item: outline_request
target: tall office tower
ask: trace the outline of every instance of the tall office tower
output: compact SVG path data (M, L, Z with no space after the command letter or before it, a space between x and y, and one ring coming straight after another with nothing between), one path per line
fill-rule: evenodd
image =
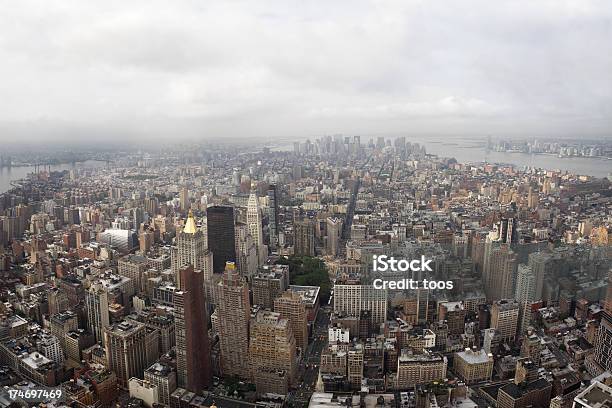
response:
M109 364L109 369L115 372L119 384L125 388L128 384L128 380L132 377L140 377L147 366L147 355L146 338L147 332L144 324L133 321L124 321L104 327L104 332L106 357Z
M223 273L226 263L229 262L235 263L236 259L236 254L234 208L227 206L212 206L207 209L208 242L213 258L213 273Z
M273 309L274 305L274 300L289 288L289 265L273 265L271 266L266 265L251 278L253 297L253 303L267 309Z
M180 206L181 212L185 213L186 212L190 209L191 205L189 198L189 192L187 187L183 187L180 191L180 198L179 196L180 202Z
M518 224L516 218L502 218L497 224L497 229L499 236L499 241L509 244L513 244L518 243Z
M212 264L213 254L208 249L208 241L206 233L197 227L193 214L190 210L182 232L177 233L177 245L171 253L172 259L172 266L179 288L183 288L180 271L183 266L188 265L192 265L195 270L202 270L204 273L204 278L207 282L212 276Z
M267 191L268 201L268 206L269 210L268 215L269 221L268 221L270 241L270 247L275 248L278 246L278 229L279 225L278 220L278 205L277 186L274 184L270 184Z
M491 309L491 327L497 329L500 333L502 341L509 342L514 342L517 332L520 305L514 300L506 299L493 302Z
M280 313L263 310L259 310L251 321L250 330L250 340L249 353L252 377L255 381L256 389L258 394L273 393L284 395L288 393L289 387L295 385L296 379L296 350L295 339L289 321L281 317Z
M144 212L142 208L141 207L137 207L135 208L134 208L132 213L133 221L133 229L137 230L138 231L140 227L140 226L144 221Z
M206 312L206 307L204 299L204 281L203 272L194 270L193 266L189 265L180 268L181 281L183 289L174 293L174 307L176 343L177 377L179 386L193 392L199 392L209 387L211 383L212 371Z
M221 356L221 371L224 376L236 376L246 379L250 378L248 354L249 348L249 324L251 309L248 285L244 277L240 276L233 262L228 262L222 278L217 287L218 307L217 305L220 352Z
M530 209L534 209L538 206L539 198L538 194L530 185L527 198L527 205Z
M543 295L543 289L545 277L551 272L553 265L551 261L551 254L544 252L535 252L528 255L528 265L532 270L534 274L535 278L535 299L542 299Z
M294 255L299 256L315 256L315 227L313 222L309 220L302 221L294 222Z
M536 277L532 270L528 265L520 264L518 267L517 281L516 285L515 298L520 305L519 318L519 333L524 334L531 322L531 305L536 299L535 295L536 289Z
M610 269L608 273L608 280L606 298L604 304L604 308L607 313L612 315L612 269Z
M517 258L515 253L511 250L507 244L501 244L493 246L490 250L490 254L488 258L488 262L485 268L487 279L485 279L485 291L488 300L496 300L514 297L514 289L517 266Z
M605 371L612 371L612 315L604 311L595 342L595 354L594 361Z
M383 289L375 289L372 285L350 284L336 284L334 287L334 312L341 313L354 317L360 317L361 311L370 311L371 322L374 327L386 321L388 302L387 291Z
M147 228L143 231L139 233L139 251L143 254L147 253L153 246L155 237L153 230Z
M326 250L328 255L336 256L338 252L339 247L339 243L342 229L342 222L339 218L333 217L328 217L326 221L327 233Z
M257 248L258 260L258 265L263 264L267 258L267 249L264 244L263 238L261 210L256 192L256 183L251 183L251 190L248 201L247 208L247 223L251 235Z
M105 327L110 323L109 312L109 299L108 292L101 283L94 283L89 289L86 295L86 305L90 330L94 335L96 341L104 344L105 339L103 333Z
M251 235L247 224L237 222L235 235L236 239L236 266L241 275L250 277L257 273L258 261L257 247L254 242Z
M303 353L305 351L308 343L308 317L305 305L302 300L302 298L298 293L288 290L274 300L274 311L280 313L281 317L289 320L296 342L296 347L300 348Z
M144 282L143 275L149 268L149 260L144 256L131 254L119 259L118 264L118 274L126 277L132 279L136 287L137 292L144 290Z

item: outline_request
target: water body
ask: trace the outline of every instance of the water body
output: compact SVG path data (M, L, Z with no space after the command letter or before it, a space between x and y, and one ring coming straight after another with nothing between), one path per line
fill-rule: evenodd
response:
M445 157L454 157L459 163L474 163L483 162L512 164L519 168L528 167L534 167L549 170L559 170L581 175L587 175L597 177L606 177L612 173L612 160L597 158L585 158L581 157L561 158L554 155L542 154L516 153L487 151L484 144L472 140L430 141L423 141L418 142L425 145L427 153Z
M0 194L5 192L12 188L9 182L26 178L28 174L32 173L36 170L31 166L25 166L23 167L15 167L7 168L9 167L0 168ZM91 168L102 167L106 165L104 161L86 160L88 161L67 164L51 165L51 171L59 171L83 168Z

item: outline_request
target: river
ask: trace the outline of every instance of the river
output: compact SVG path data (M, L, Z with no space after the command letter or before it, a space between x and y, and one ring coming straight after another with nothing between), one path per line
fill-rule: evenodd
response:
M7 168L9 167L0 168L0 193L3 193L7 191L11 188L10 182L21 179L26 178L28 174L32 173L36 170L31 166L25 166L21 167L15 167ZM87 161L67 164L51 165L51 171L58 171L82 168L91 168L102 167L106 165L104 161L88 160Z

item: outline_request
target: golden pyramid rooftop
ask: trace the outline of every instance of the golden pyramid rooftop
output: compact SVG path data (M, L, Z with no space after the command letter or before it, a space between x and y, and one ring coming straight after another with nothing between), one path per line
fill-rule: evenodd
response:
M189 210L188 217L183 230L184 233L195 234L197 231L196 223L191 210Z

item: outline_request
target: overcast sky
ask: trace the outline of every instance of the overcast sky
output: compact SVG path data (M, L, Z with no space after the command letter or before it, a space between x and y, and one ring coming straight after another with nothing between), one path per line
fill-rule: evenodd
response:
M93 136L115 138L142 137L245 137L262 138L316 136L324 134L453 134L610 136L612 128L612 0L440 1L430 0L372 1L232 1L165 1L7 0L0 2L0 141L26 137L55 139Z

